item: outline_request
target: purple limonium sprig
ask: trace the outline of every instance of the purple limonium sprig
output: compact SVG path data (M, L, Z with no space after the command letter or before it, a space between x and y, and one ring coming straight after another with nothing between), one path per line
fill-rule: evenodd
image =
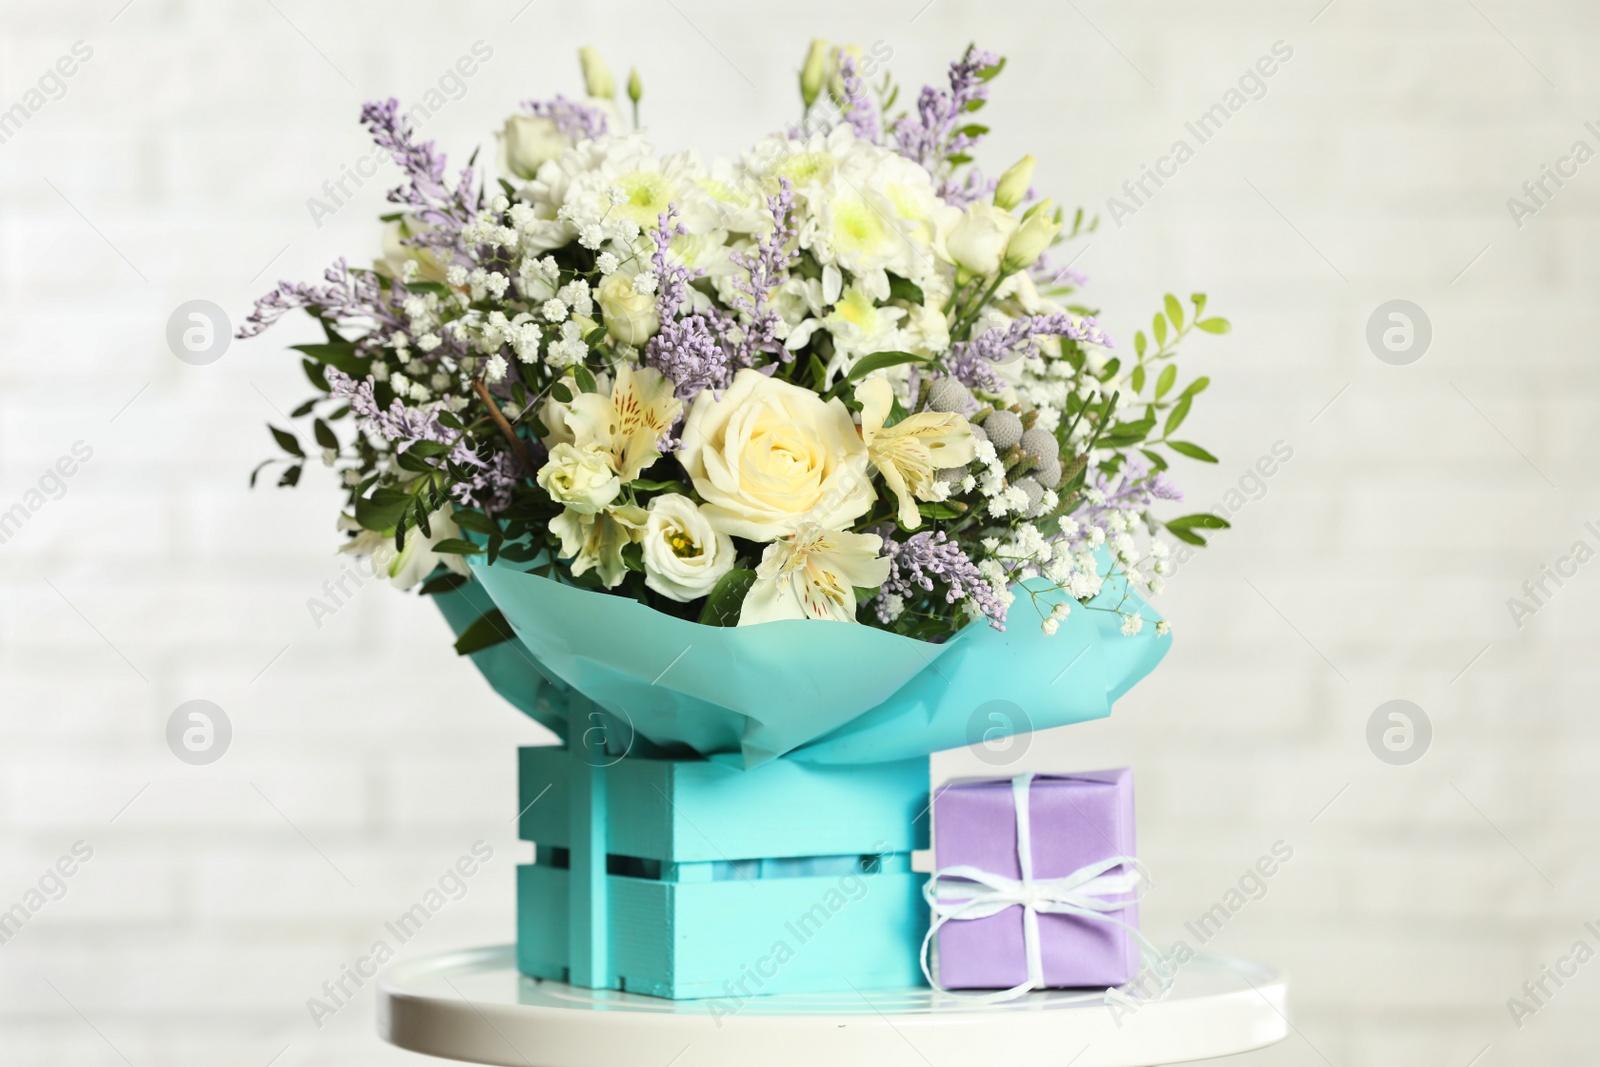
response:
M1008 607L957 542L950 540L943 531L921 531L900 542L885 537L884 552L890 562L890 574L873 602L880 621L886 624L892 621L887 599L892 595L908 600L933 591L936 583L944 583L946 603L968 600L986 617L991 627L1004 631Z
M744 336L739 345L740 363L751 365L759 354L772 355L784 363L792 362L794 357L776 333L783 320L770 302L772 293L788 278L790 269L798 258L798 253L789 250L789 244L797 235L794 219L795 196L792 183L788 178L780 178L779 192L766 198L775 229L759 238L755 250L730 253L730 260L747 274L747 279L734 278L731 283L735 293L731 301L734 308L750 320L743 330Z
M609 131L609 120L603 109L557 94L553 99L545 101L535 100L524 101L522 106L533 115L551 120L559 132L576 143L605 136Z
M472 473L471 480L452 485L451 494L462 504L496 509L506 506L518 473L514 459L507 454L498 454L493 461L484 461L465 444L460 433L443 425L438 418L443 405L436 404L425 407L409 407L396 397L387 409L381 408L375 399L375 381L371 376L358 380L336 368L328 367L325 372L331 398L343 399L347 402L359 428L388 441L396 453L404 452L414 444L425 441L451 445L448 460Z
M839 71L842 90L842 104L846 119L856 136L880 145L882 134L879 115L868 94L855 57L845 52L841 57Z
M1039 288L1050 288L1068 286L1075 288L1082 288L1090 282L1088 276L1074 269L1070 265L1057 267L1052 263L1049 254L1045 252L1029 270L1029 275Z
M410 240L414 243L453 248L457 245L460 228L470 221L477 207L475 196L472 192L474 168L470 165L462 169L453 189L444 179L446 157L436 150L432 141L419 143L415 140L409 118L399 113L397 99L391 98L384 102L370 102L363 106L361 120L377 145L387 151L405 174L406 182L388 191L388 200L413 208L412 214L429 228Z
M949 157L967 153L981 140L981 134L966 131L964 117L975 103L987 100L988 88L982 72L1000 62L996 54L970 46L962 57L952 63L948 75L949 91L926 85L920 94L916 112L898 119L891 131L897 152L938 175ZM971 177L960 186L946 178L939 194L953 199L970 192Z
M993 393L1002 387L994 368L1020 359L1041 358L1033 341L1046 337L1061 337L1111 348L1113 343L1091 315L1076 319L1065 313L1021 317L1002 327L991 327L974 340L952 344L946 361L950 374L970 387Z
M289 311L302 308L338 324L352 324L370 329L375 324L385 329L399 328L400 318L392 298L386 299L377 277L371 271L352 271L342 257L324 271L324 285L282 281L271 291L256 301L254 310L241 325L236 334L240 339L257 336Z
M689 303L689 282L700 274L674 261L669 253L672 238L687 233L674 204L669 204L651 235L655 248L650 259L658 280L657 307L660 327L644 346L643 363L659 370L675 384L675 396L687 402L707 388L719 390L727 386L741 363L737 345L728 338L737 332L734 318L712 306L704 312L694 311L679 317L684 306Z
M1183 495L1167 478L1164 472L1150 473L1149 468L1129 459L1116 474L1106 475L1097 468L1090 468L1089 485L1097 491L1092 500L1087 494L1071 516L1078 524L1078 530L1069 537L1058 535L1050 540L1066 540L1073 552L1093 548L1090 530L1095 527L1105 528L1105 516L1113 512L1130 510L1141 511L1157 500L1179 501Z

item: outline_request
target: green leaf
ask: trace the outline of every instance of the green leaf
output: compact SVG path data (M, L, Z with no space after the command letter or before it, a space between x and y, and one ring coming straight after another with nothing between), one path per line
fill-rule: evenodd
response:
M1178 401L1169 414L1163 429L1163 437L1168 436L1180 426L1190 412L1191 400L1190 395L1184 395Z
M558 381L551 386L551 395L557 402L564 403L570 403L573 399L572 393L564 383Z
M1191 397L1205 390L1209 386L1210 382L1209 377L1201 376L1192 381L1180 394L1180 398L1184 398Z
M1202 536L1189 530L1181 528L1168 530L1175 538L1186 543L1203 547L1207 544Z
M585 336L585 343L591 347L597 346L600 342L604 340L607 334L606 328L602 326L595 329Z
M1193 293L1190 298L1194 306L1194 314L1197 321L1203 313L1207 302L1207 296L1203 293Z
M598 386L591 372L583 364L578 364L573 367L574 379L580 390L585 393L598 393Z
M512 639L514 634L510 625L501 611L495 608L481 616L467 627L453 644L458 655L469 655Z
M1200 329L1210 334L1225 334L1231 330L1231 324L1227 319L1219 317L1211 318L1197 321L1195 325Z
M482 554L486 549L466 540L455 538L445 538L434 543L431 547L433 552L461 555L471 555Z
M452 518L460 527L486 536L494 532L495 527L492 521L482 513L462 508L455 508L452 514Z
M959 166L971 162L973 157L965 153L957 153L946 157L947 161L954 166ZM975 110L975 108L969 108L969 110Z
M1142 392L1144 386L1146 374L1144 366L1141 364L1134 368L1130 376L1130 380L1133 391L1136 393ZM1174 369L1169 365L1168 370Z
M909 280L893 273L889 273L890 293L890 299L902 299L917 305L924 305L925 295L921 287Z
M842 381L846 383L858 380L877 370L912 362L927 362L929 357L902 351L887 351L868 354L857 361Z
M1167 322L1164 315L1157 313L1152 320L1152 330L1156 344L1164 348L1168 332Z
M756 571L746 568L735 568L723 576L708 594L699 619L700 624L718 626L732 626L738 623L743 601L756 579Z
M447 571L421 584L418 595L432 596L451 592L468 583L470 579L464 576Z
M1178 368L1173 364L1169 364L1162 371L1157 381L1154 396L1159 401L1172 387L1175 383Z
M249 477L249 486L253 489L261 471L271 464L278 461L269 459L261 462L251 473Z
M1232 528L1230 524L1226 519L1213 513L1196 513L1167 520L1164 524L1170 529L1176 528L1189 529L1194 528L1215 530Z
M425 474L435 470L422 456L415 454L413 450L408 449L395 455L395 462L402 469L412 473Z
M327 381L322 366L313 360L303 359L302 364L305 375L314 387L325 393L331 392L331 387Z
M363 377L370 371L371 359L357 357L355 343L345 342L338 344L310 344L291 346L293 350L299 351L319 362L336 368L354 377Z
M1174 294L1169 293L1164 296L1164 303L1166 314L1176 329L1181 330L1184 322L1184 313L1182 305Z
M312 412L316 404L326 398L312 398L295 408L290 414L290 418L298 418L303 416Z
M314 419L313 430L315 439L320 447L337 451L341 448L338 438L331 429L321 418Z
M1147 449L1141 449L1140 452L1152 465L1153 471L1158 472L1166 470L1169 466L1167 460L1158 453Z
M625 487L636 492L667 491L684 492L685 488L682 482L671 480L652 480L638 479L628 483Z
M297 485L301 474L303 470L303 465L297 464L285 470L278 483L278 487L292 487Z
M424 537L431 537L432 533L429 518L429 509L420 496L415 500L412 511L416 524ZM397 543L397 548L402 548L403 544Z
M968 124L957 129L956 133L976 138L981 137L989 133L990 129L988 126L979 124Z
M358 497L354 503L355 519L365 529L383 533L394 528L411 504L411 495L397 489L382 487L373 490L370 497Z
M945 520L958 518L966 513L966 509L957 507L945 502L918 502L918 508L919 514L926 518L937 520Z
M296 436L291 432L280 429L269 424L269 429L278 444L284 451L293 456L304 458L305 454Z
M1199 461L1211 463L1217 463L1218 459L1200 446L1189 442L1177 441L1166 441L1167 446L1180 454Z
M1147 348L1147 338L1143 331L1137 331L1135 335L1134 344L1136 356L1142 358Z
M417 441L407 447L406 452L423 458L431 458L443 454L449 450L447 443L432 441Z

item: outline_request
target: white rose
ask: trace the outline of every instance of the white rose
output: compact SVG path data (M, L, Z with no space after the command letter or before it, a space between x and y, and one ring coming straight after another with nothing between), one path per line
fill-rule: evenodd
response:
M1018 227L1018 220L1010 214L986 202L975 202L968 207L960 220L944 239L945 252L951 262L978 276L987 276L998 271L1012 234Z
M620 492L621 482L607 452L595 447L580 448L571 443L561 443L551 449L549 459L536 475L536 481L557 502L578 514L594 514L613 501Z
M570 139L560 131L553 120L544 117L516 114L508 118L500 135L505 171L525 180L533 179L541 164L558 156L572 145Z
M624 344L640 346L657 331L660 325L655 295L642 295L633 290L633 276L620 271L604 277L593 293L602 311L607 331L614 339Z
M718 399L710 389L699 394L685 422L678 458L705 503L704 512L716 529L734 536L765 542L791 533L805 520L828 529L841 529L867 512L876 498L867 471L867 453L846 406L837 398L824 402L816 393L769 377L754 369L743 369Z
M647 587L671 599L682 602L705 596L734 565L735 551L729 536L716 530L691 499L675 492L651 499L642 545Z

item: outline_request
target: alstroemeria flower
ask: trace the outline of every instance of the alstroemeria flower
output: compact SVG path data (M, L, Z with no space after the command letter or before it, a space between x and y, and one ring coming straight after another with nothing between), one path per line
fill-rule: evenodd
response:
M889 578L890 560L878 556L883 540L877 535L828 530L815 523L806 523L793 535L769 544L757 569L757 579L743 600L739 626L785 619L817 619L856 622L856 588L876 588Z
M643 508L631 505L622 505L592 514L587 514L568 509L550 522L550 528L561 540L560 555L571 559L570 568L574 578L592 569L597 570L605 586L610 589L621 583L628 570L622 558L622 549L642 538L648 515Z
M615 383L609 397L598 393L584 393L574 398L565 422L578 448L593 447L610 453L615 470L624 484L635 479L661 455L656 446L681 413L682 402L675 397L673 383L654 368L633 369L629 364L619 363Z
M976 442L967 419L962 414L927 411L910 415L892 426L884 426L894 401L892 385L880 377L865 380L855 389L855 397L862 405L861 434L871 461L899 502L898 518L901 525L910 530L921 525L916 499L930 500L936 470L964 466L975 458Z

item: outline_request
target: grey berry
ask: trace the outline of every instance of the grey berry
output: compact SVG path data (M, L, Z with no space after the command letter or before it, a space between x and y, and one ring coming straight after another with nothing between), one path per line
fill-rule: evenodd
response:
M1058 457L1058 447L1054 435L1042 427L1036 425L1023 433L1021 443L1024 452L1038 461L1041 466L1048 460Z
M967 476L968 472L966 467L952 467L938 470L937 475L938 480L948 483L953 484L957 483Z
M975 440L980 442L990 440L982 425L976 424L971 424L971 430Z
M1034 471L1033 475L1045 488L1054 488L1059 485L1063 472L1058 458L1052 457L1045 461L1042 461Z
M935 412L953 413L965 411L970 401L970 393L961 382L953 378L940 378L933 381L928 394L927 407Z
M1019 416L1007 410L1000 410L991 414L985 421L983 425L989 439L998 451L1003 452L1018 444L1022 438L1022 426Z
M1012 483L1013 487L1020 489L1027 494L1028 500L1027 511L1030 512L1037 507L1043 497L1044 489L1033 476L1026 476Z

